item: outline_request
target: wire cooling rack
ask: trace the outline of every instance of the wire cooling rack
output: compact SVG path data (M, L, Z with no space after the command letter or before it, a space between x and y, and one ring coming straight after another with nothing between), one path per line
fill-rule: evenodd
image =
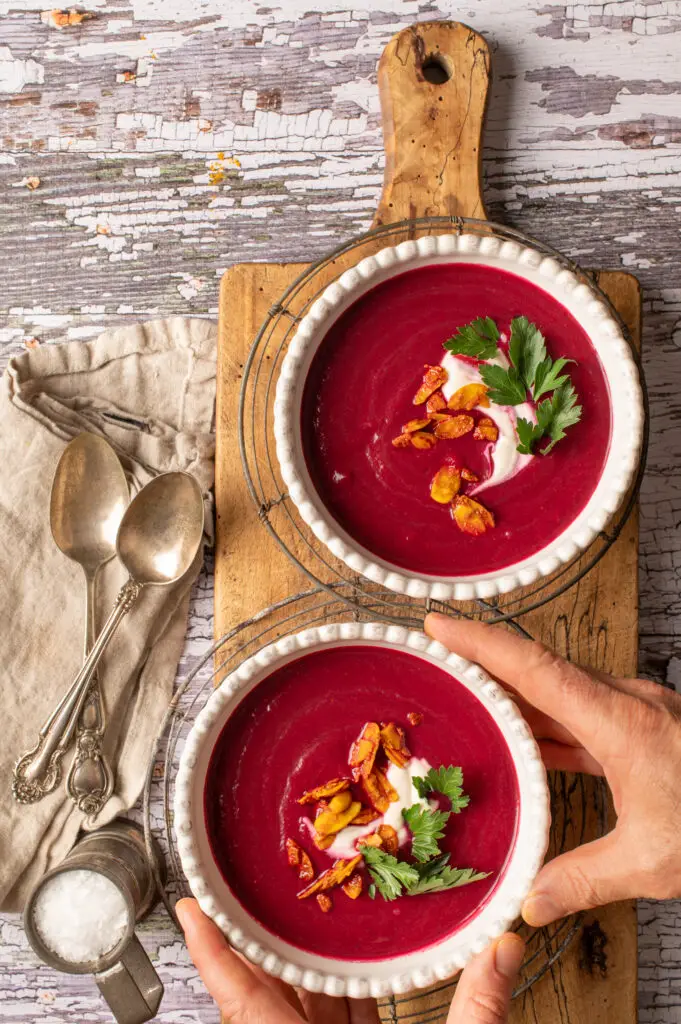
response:
M305 524L281 481L272 435L273 407L277 380L283 357L300 320L326 287L357 262L381 248L426 234L471 232L480 235L491 235L528 245L561 263L597 294L618 321L632 349L632 354L641 372L640 357L617 310L598 287L593 276L550 247L513 230L487 221L435 216L385 225L347 242L303 271L270 309L254 341L244 368L239 408L239 442L246 483L262 523L286 555L313 584L353 604L362 605L368 597L374 603L377 617L391 619L396 615L394 597L358 575L334 557ZM451 614L464 614L490 622L504 622L538 608L566 591L597 564L621 532L635 504L643 475L648 439L648 404L644 378L640 371L645 410L644 440L638 474L626 502L586 552L533 584L494 599L470 602L432 603L432 609Z
M424 604L406 603L396 595L362 592L360 605L355 603L344 582L314 588L287 598L235 626L207 651L177 689L158 734L145 785L143 805L145 836L149 858L156 866L157 889L170 916L175 923L174 901L191 893L181 867L173 825L174 788L181 748L194 720L215 687L250 656L271 642L307 627L331 621L367 621L385 614L387 603L390 619L420 629L427 609ZM550 855L554 855L595 835L603 835L608 828L608 799L605 784L599 779L558 774L550 778L552 825ZM527 952L515 996L520 996L550 969L579 931L580 917L575 916L546 928L532 930L521 924L517 927L527 942ZM445 982L427 990L405 996L394 996L379 1001L380 1020L394 1024L439 1024L445 1020L456 982ZM156 840L165 860L167 875L165 881L152 847ZM522 636L530 635L515 622L508 625Z

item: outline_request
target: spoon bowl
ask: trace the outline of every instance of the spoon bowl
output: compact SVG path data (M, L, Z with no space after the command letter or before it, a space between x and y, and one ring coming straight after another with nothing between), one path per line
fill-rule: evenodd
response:
M50 501L50 522L52 534L57 546L66 556L83 566L86 572L94 573L99 566L115 556L117 532L129 501L128 487L124 472L116 454L106 440L94 434L83 433L68 444L61 457L55 472Z
M141 585L167 585L181 578L191 566L199 548L204 528L204 508L200 487L191 475L180 472L171 472L155 478L134 498L124 515L118 532L117 553L133 581Z

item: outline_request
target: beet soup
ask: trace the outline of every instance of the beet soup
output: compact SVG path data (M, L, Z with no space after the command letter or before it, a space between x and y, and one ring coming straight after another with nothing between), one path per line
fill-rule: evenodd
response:
M481 703L449 673L418 656L377 645L349 642L309 653L272 672L241 700L222 730L211 757L204 790L205 821L213 855L228 886L250 915L276 936L307 952L340 959L369 961L399 956L432 945L457 931L486 904L503 877L515 843L519 812L519 789L514 763L499 728ZM331 912L323 913L314 898L301 900L296 895L305 887L287 861L286 840L294 838L310 856L317 874L332 866L332 854L315 848L309 829L313 809L297 803L302 793L348 772L348 750L367 721L391 721L404 726L412 757L425 759L433 766L461 765L470 805L449 817L439 849L451 855L450 866L489 873L488 877L459 888L385 901L380 894L370 898L366 869L362 895L353 900L336 887ZM409 845L399 853L409 858Z
M357 299L333 324L315 354L305 382L301 414L302 442L308 473L322 503L343 530L366 551L395 566L421 575L464 576L500 571L538 553L563 532L583 510L599 482L610 445L611 405L606 378L591 340L570 312L549 294L518 275L480 264L443 263L410 270L382 282ZM524 316L542 330L550 357L575 360L568 369L583 409L582 418L546 457L538 454L516 475L482 491L479 499L493 512L497 525L480 536L469 536L455 527L449 509L429 499L430 480L450 456L473 471L483 481L490 474L489 449L468 435L423 451L396 449L391 442L403 424L424 412L412 402L426 364L440 364L444 355L443 343L460 327L479 317L489 317L506 333L513 317Z

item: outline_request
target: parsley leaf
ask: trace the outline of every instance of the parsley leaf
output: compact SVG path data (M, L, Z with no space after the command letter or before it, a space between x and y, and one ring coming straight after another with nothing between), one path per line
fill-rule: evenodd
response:
M439 792L451 800L451 812L458 813L470 803L470 797L463 793L463 768L450 765L449 767L442 766L438 769L431 768L424 778L416 777L412 780L414 786L421 798L426 798L431 792Z
M578 397L572 384L569 380L557 388L550 400L540 403L537 410L539 420L540 412L547 417L546 431L551 439L550 443L542 450L542 454L548 454L557 442L565 437L565 432L568 427L573 425L581 419L582 407L577 404ZM547 406L546 412L541 408Z
M519 371L513 365L507 370L495 364L480 364L479 371L482 379L488 388L488 398L496 404L507 405L516 405L526 402L527 398L525 385L521 379Z
M497 342L499 338L499 332L494 321L488 317L481 317L464 326L457 329L457 333L444 343L444 348L454 354L460 354L483 360L493 358L497 351Z
M532 447L534 443L544 436L544 431L542 427L522 418L516 419L516 428L518 435L519 443L516 450L521 454L532 454Z
M362 849L362 854L374 884L386 901L391 901L403 895L403 888L408 889L419 881L419 873L413 865L401 861L379 849L364 845Z
M569 375L561 375L561 372L567 364L575 361L561 357L553 362L550 357L546 357L536 368L533 391L533 397L536 402L541 396L558 388L569 381Z
M438 866L437 870L421 874L417 883L409 887L407 894L411 896L442 891L466 885L489 877L489 873L477 872L471 868L459 869L448 866L449 854L440 859L446 862ZM425 866L429 868L437 862L434 861Z
M425 862L440 854L438 841L444 837L444 827L449 817L449 812L433 811L416 804L411 807L402 811L403 817L412 834L411 854L418 862Z
M534 385L537 369L547 358L545 340L539 328L525 317L521 316L514 318L511 322L511 330L509 346L509 356L527 390L531 391Z

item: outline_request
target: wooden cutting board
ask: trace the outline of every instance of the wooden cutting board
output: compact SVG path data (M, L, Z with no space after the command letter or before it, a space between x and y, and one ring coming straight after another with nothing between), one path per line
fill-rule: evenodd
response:
M481 137L490 72L490 54L484 39L463 25L446 22L420 24L395 35L380 60L379 73L386 151L385 183L376 218L377 225L427 215L485 218L480 179ZM262 526L244 481L237 440L237 407L244 363L254 338L269 309L302 270L303 264L239 264L228 270L221 284L218 365L216 482L217 535L215 573L215 637L275 602L309 587L309 582L288 560ZM635 905L627 903L608 907L587 916L577 936L540 980L514 1002L511 1024L632 1024L636 1019L637 943ZM636 510L613 546L596 567L562 596L519 620L525 629L573 660L616 674L635 675L637 666L638 595L637 584L638 514ZM591 780L560 775L554 782L554 846L571 847L596 835L595 790ZM444 1022L451 989L380 1002L382 1020L410 1024ZM640 297L637 279L623 272L601 272L595 277L625 321L636 344L640 344ZM340 258L326 272L328 278L359 257L353 254ZM546 936L534 932L530 949L537 950Z

